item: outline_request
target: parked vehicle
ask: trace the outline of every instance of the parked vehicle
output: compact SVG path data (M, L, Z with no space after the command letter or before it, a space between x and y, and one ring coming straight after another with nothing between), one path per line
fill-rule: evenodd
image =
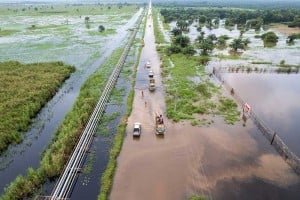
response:
M149 70L149 74L148 75L150 79L152 78L153 80L154 76L154 72L151 70Z
M149 81L149 91L155 91L155 79L151 78Z
M146 63L146 67L149 68L151 68L151 64L150 61L147 61Z
M133 134L134 137L139 137L141 134L141 123L137 122L134 123Z

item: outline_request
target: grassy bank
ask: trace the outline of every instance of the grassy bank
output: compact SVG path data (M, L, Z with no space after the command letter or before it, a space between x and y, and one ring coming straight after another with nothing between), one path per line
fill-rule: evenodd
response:
M48 100L52 98L65 80L69 77L71 73L75 71L74 67L65 64L61 62L42 63L24 64L12 61L10 62L4 62L0 63L0 86L1 90L0 101L0 112L1 116L0 125L0 153L6 150L9 145L21 142L22 140L22 132L27 131L31 122L31 120L45 104Z
M204 67L201 63L201 57L192 56L188 57L182 54L173 54L170 56L164 56L163 59L162 74L164 78L164 85L167 96L166 97L167 115L176 122L183 120L191 120L193 125L203 125L203 121L202 116L209 114L215 114L223 116L227 123L232 124L238 120L239 114L237 110L237 105L233 100L223 97L219 88L209 81L209 77L206 73Z
M101 190L99 195L98 196L98 200L105 200L109 199L109 196L112 188L113 182L113 180L115 173L117 165L117 158L121 150L124 139L126 133L127 121L132 111L132 107L134 98L134 90L132 89L129 94L128 96L127 103L127 110L121 121L118 126L117 130L112 147L109 154L109 160L106 168L101 178ZM134 67L134 74L132 75L133 79L136 77L136 73L137 69L140 59L142 47L141 45L138 50L138 53L137 60ZM143 31L142 38L144 38L146 25L146 18L143 24ZM134 87L135 83L133 80L132 87Z
M157 44L161 44L166 43L164 36L159 27L158 20L158 16L159 12L156 8L152 9L152 13L153 23L154 29L155 41Z
M0 30L0 37L12 35L13 34L19 32L18 30Z
M84 128L84 126L87 122L90 115L101 94L102 89L105 87L107 80L113 69L120 57L123 51L121 48L114 52L106 62L92 75L88 78L81 88L79 95L71 110L67 115L64 120L55 133L55 135L51 143L43 155L43 157L40 166L37 170L29 169L27 174L25 177L20 175L6 188L1 200L16 199L23 199L31 195L39 189L46 180L46 178L55 178L60 174L65 164Z

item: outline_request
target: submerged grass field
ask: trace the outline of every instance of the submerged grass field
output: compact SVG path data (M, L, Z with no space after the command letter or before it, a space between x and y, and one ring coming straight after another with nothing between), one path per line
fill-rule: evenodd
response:
M8 146L13 143L18 143L22 141L22 132L27 131L30 124L31 120L43 106L57 91L64 81L69 77L71 73L75 71L74 67L65 64L61 62L25 64L22 64L18 62L2 62L0 65L0 89L1 93L0 98L0 113L1 117L0 124L0 153L7 149Z
M49 62L59 60L69 64L74 65L78 68L85 68L87 62L91 63L100 57L91 57L96 52L101 55L105 51L103 48L110 38L119 33L118 32L141 7L134 5L86 5L45 5L39 4L34 6L22 4L11 4L9 5L4 5L0 7L0 62L11 60L28 63L41 62ZM99 33L99 26L104 26L105 31Z
M87 4L75 5L67 4L69 5L63 4L38 4L34 5L26 4L12 4L8 5L1 5L0 10L1 15L8 15L13 14L17 16L23 16L32 15L36 16L53 15L65 15L63 14L72 15L97 15L116 14L132 12L134 10L138 9L139 7L135 5L104 5L99 4L93 5L94 4L89 5ZM131 15L127 16L130 17Z

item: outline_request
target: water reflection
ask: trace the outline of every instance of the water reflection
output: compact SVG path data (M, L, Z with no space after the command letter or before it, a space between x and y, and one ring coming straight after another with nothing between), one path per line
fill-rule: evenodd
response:
M300 94L300 74L243 74L239 73L237 74L223 74L223 78L235 89L244 100L250 104L258 115L281 137L290 149L300 156L300 147L298 143L300 139L298 132L300 129L300 108L299 104Z

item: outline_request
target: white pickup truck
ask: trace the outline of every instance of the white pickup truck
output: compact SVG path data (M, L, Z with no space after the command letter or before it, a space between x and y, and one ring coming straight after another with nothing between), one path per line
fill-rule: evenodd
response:
M137 122L134 123L133 134L134 137L139 137L141 134L141 123Z

